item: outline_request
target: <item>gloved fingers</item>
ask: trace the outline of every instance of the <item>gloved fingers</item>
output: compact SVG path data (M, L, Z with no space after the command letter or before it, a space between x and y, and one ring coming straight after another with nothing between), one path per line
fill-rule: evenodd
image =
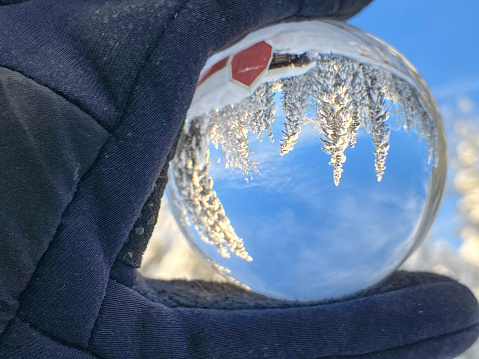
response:
M105 358L117 358L123 355L129 358L163 357L168 358L344 358L396 358L451 359L471 345L479 334L479 314L477 300L467 288L448 278L425 273L397 272L378 287L340 300L303 304L268 299L220 284L210 283L172 283L150 282L150 287L139 288L143 295L112 281L108 285L107 292L91 341L91 350ZM176 298L169 296L170 291L180 293ZM190 290L196 286L196 297Z

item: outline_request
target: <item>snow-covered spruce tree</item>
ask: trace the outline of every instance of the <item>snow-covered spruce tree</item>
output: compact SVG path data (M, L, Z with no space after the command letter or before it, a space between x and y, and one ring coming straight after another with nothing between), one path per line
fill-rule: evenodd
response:
M186 201L186 208L197 231L204 242L216 245L221 255L227 258L231 257L228 249L239 257L248 261L252 260L244 248L243 239L237 236L213 187L213 179L209 176L210 162L205 125L207 121L203 118L192 119L189 125L188 132L183 134L182 141L178 147L182 149L178 155L178 162L174 169L176 185L181 195Z
M320 139L323 143L322 149L325 153L331 155L331 161L328 163L333 166L333 176L335 185L338 186L343 171L342 166L346 159L344 152L349 143L349 138L347 129L343 124L343 119L339 112L335 111L332 104L325 102L323 102L318 110L318 115L322 118L321 131L323 138Z
M344 152L351 142L355 143L355 136L359 126L357 113L353 112L354 106L352 102L353 98L351 92L351 78L348 65L348 60L342 57L323 57L317 60L317 65L314 71L311 96L315 107L315 127L322 137L323 147L323 151L331 156L331 161L328 163L333 166L333 175L335 186L339 185L340 178L343 171L342 166L346 159Z
M409 133L415 129L415 122L418 117L417 110L417 93L410 84L400 78L396 78L395 84L395 88L398 95L397 103L399 104L399 108L402 113L404 121L403 128Z
M336 110L341 116L343 120L343 124L346 128L349 140L349 145L352 149L355 146L357 133L361 125L361 121L365 122L365 117L361 118L361 104L363 101L363 91L360 89L364 88L364 80L362 76L362 71L358 71L358 64L344 57L340 57L336 64L337 68L336 79L334 91L335 95L334 102L336 106ZM363 86L359 86L362 82Z
M297 77L287 78L282 81L282 106L285 116L285 120L284 124L285 130L282 131L283 137L280 141L280 154L283 155L292 150L297 141L299 134L301 131L302 121L308 108L309 94L309 89L310 85L309 80L309 75L305 74Z
M252 114L250 129L258 138L261 142L263 139L263 132L266 132L271 142L273 142L272 125L273 124L276 112L274 100L273 84L269 83L260 85L251 98L250 103Z
M370 129L373 137L372 140L375 149L374 153L375 157L375 169L378 181L381 181L386 168L385 163L389 148L389 128L386 122L389 116L388 108L385 101L385 94L383 88L384 85L380 82L380 77L379 70L374 69L367 67L363 68L366 86L368 87L369 99L369 117Z
M356 137L360 127L362 126L366 131L370 132L368 120L369 110L369 96L365 82L363 68L364 65L351 60L349 60L347 64L349 73L351 77L351 81L350 82L352 98L350 105L349 111L351 115L351 123L349 131L350 135L350 147L353 148L356 143Z
M220 110L213 110L208 114L209 120L209 134L212 142L216 148L221 147L221 151L225 154L225 168L239 168L242 172L246 180L252 179L253 173L258 173L257 165L257 161L253 159L254 152L249 149L249 138L248 132L252 115L251 106L244 101L240 104L227 106Z

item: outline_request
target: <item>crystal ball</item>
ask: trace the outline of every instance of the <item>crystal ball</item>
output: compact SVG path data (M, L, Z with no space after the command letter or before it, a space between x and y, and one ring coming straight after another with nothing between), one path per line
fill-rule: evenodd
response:
M237 43L211 57L202 71L169 172L169 196L174 215L186 238L207 261L230 281L260 294L281 299L307 301L341 297L372 286L391 274L423 241L434 219L442 197L446 171L445 138L439 114L432 95L412 65L390 46L361 30L341 22L327 21L307 21L279 24L251 33Z

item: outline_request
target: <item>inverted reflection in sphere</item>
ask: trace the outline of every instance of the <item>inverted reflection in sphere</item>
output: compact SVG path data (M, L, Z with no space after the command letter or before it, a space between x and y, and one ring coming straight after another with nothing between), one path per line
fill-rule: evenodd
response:
M315 300L349 294L377 283L397 268L424 238L437 211L444 186L445 166L445 146L443 130L435 104L426 86L411 65L392 48L360 30L342 23L314 21L276 25L251 34L237 44L212 57L202 73L170 171L170 199L176 217L186 237L210 263L234 282L261 294L293 300Z

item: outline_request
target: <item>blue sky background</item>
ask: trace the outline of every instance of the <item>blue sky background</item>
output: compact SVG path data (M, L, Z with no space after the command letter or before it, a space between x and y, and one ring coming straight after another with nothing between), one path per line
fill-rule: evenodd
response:
M463 0L454 2L441 0L394 0L381 0L372 2L365 10L349 22L375 35L389 43L403 54L416 67L440 102L449 99L462 92L467 92L474 96L474 100L479 100L479 47L478 43L479 27L479 2L475 0Z

